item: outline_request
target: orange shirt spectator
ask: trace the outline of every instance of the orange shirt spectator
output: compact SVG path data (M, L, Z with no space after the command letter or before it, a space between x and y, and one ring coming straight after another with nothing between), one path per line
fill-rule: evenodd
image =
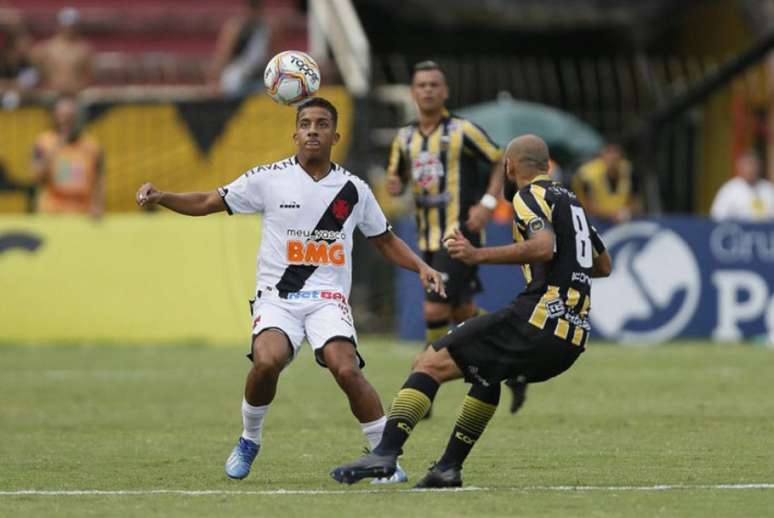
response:
M99 217L103 212L104 200L102 174L102 152L96 140L79 132L77 125L77 105L75 99L66 97L59 100L54 109L55 129L46 131L39 136L34 147L32 165L35 181L41 188L38 199L38 211L46 213L81 213Z

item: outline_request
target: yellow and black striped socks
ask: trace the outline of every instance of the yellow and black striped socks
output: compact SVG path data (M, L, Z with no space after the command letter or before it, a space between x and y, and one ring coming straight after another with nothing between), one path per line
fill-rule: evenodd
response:
M430 376L423 373L416 372L411 374L393 401L380 443L373 451L380 455L398 455L414 427L422 418L430 407L440 385Z
M447 334L449 330L449 321L446 319L442 320L432 321L426 321L426 343L429 345L433 343Z
M459 414L445 451L438 463L440 469L446 469L450 467L461 468L466 458L486 427L496 410L500 395L500 383L488 387L473 385L465 397L462 408Z

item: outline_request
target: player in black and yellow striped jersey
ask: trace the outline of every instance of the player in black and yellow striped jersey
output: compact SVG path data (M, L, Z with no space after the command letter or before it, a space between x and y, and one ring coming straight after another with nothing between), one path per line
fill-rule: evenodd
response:
M447 333L449 320L460 322L476 314L477 310L472 296L481 289L475 266L469 266L450 260L443 246L443 240L458 227L474 243L480 243L482 230L490 216L502 188L502 176L500 169L501 150L482 130L471 122L451 114L445 108L448 92L444 74L438 65L430 60L416 64L412 79L411 92L418 109L418 119L400 130L392 142L387 171L387 188L391 195L399 195L409 185L415 203L418 247L428 262L447 275L447 299L428 295L424 308L425 318L429 326L439 329L428 334L428 343ZM490 165L485 175L481 173L479 161Z
M431 343L445 335L451 322L460 323L480 313L472 297L482 289L476 267L451 259L443 246L443 240L458 228L476 246L482 243L482 231L491 215L502 188L501 150L482 129L469 121L449 113L445 107L448 90L443 72L435 62L425 60L414 67L411 88L412 96L418 108L418 119L400 130L392 142L387 171L387 191L399 196L408 185L414 198L418 245L426 262L444 274L447 298L443 299L432 293L426 295L423 310L426 326L426 343ZM511 387L514 391L513 413L525 399L526 385L518 384Z
M331 474L337 480L348 483L367 477L390 475L394 470L397 457L424 409L431 405L440 384L463 377L471 385L443 455L416 487L453 487L462 485L462 465L489 422L498 404L500 381L519 377L529 383L543 382L569 369L585 348L589 330L588 317L590 309L591 278L610 275L612 267L611 259L573 192L550 180L547 174L549 157L547 145L539 137L528 135L512 140L505 153L505 173L518 187L514 197L514 244L478 249L458 231L445 242L451 256L468 264L521 264L528 285L509 306L490 314L470 319L433 344L415 362L411 374L396 398L380 443L373 451L354 462L334 469Z

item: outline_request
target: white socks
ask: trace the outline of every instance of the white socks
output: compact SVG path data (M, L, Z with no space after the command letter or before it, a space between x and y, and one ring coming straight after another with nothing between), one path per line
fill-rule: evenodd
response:
M243 430L242 437L251 441L257 444L261 444L261 437L264 418L270 405L258 406L252 406L243 399L241 408L243 423ZM372 451L377 446L381 440L387 419L385 415L378 419L367 423L359 423Z
M261 444L261 436L263 421L269 405L259 406L253 406L249 404L243 399L241 408L242 412L243 426L243 430L242 437L251 441L257 444Z
M363 432L369 444L371 451L374 450L381 440L382 434L387 421L386 416L382 416L381 418L367 423L360 423Z

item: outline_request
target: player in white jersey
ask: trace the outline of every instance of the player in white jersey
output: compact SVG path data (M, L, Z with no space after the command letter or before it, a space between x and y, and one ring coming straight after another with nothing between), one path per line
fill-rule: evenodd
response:
M201 193L172 193L159 191L150 183L143 184L136 195L140 206L161 205L178 213L195 216L224 211L231 213L262 213L262 236L258 260L256 299L253 304L253 338L250 356L253 365L248 374L242 406L243 433L225 464L226 475L235 479L245 479L260 448L264 417L274 397L280 372L297 354L305 336L308 340L320 365L327 367L348 398L350 406L372 448L378 444L386 421L379 396L361 372L364 362L356 350L357 339L348 299L351 282L351 256L354 228L359 228L386 258L399 266L418 272L425 289L433 289L445 296L441 274L428 266L393 232L367 184L330 160L332 146L338 141L336 108L326 100L315 96L298 107L294 140L298 150L295 156L270 165L258 166L216 191ZM405 473L391 481L406 481Z

